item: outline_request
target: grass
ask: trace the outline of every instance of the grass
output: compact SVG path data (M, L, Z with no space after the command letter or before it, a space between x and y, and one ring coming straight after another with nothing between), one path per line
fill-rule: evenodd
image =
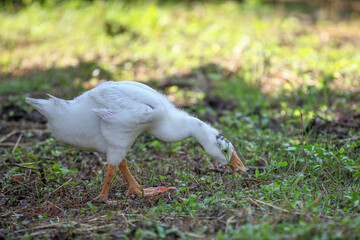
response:
M59 4L31 5L15 13L4 10L0 12L0 99L1 103L0 150L1 163L0 234L1 238L61 238L196 239L356 239L360 237L360 136L359 71L360 63L358 18L332 20L327 18L316 19L312 13L290 11L281 7L234 2L216 3L168 4L152 2L132 5L115 2L88 2L73 1ZM110 205L93 200L100 191L104 180L105 164L104 155L80 151L58 143L45 128L43 119L24 102L25 96L44 97L46 93L69 99L99 83L103 79L142 81L165 92L175 103L221 130L241 154L246 165L251 167L248 175L234 176L221 167L214 169L210 158L193 138L177 143L164 143L148 135L141 135L127 156L129 167L142 186L177 186L176 191L149 199L125 195L126 185L119 171L113 182L110 198L118 201L118 205ZM301 128L301 114L304 124Z

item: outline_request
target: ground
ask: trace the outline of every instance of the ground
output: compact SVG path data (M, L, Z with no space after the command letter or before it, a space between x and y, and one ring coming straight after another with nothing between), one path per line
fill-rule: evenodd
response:
M154 239L360 239L360 93L359 19L356 12L329 16L318 9L299 11L286 5L263 5L254 1L214 3L184 3L150 2L142 5L97 1L87 2L73 1L58 4L44 3L22 7L7 8L0 11L0 159L0 239L23 238ZM104 80L133 80L143 82L166 94L176 105L218 128L235 146L249 170L248 174L234 176L223 167L214 165L211 159L193 138L176 143L165 143L145 134L140 136L127 157L130 170L143 187L176 186L177 190L149 198L125 195L127 187L119 171L114 179L109 197L117 204L108 204L94 199L100 192L105 176L106 162L103 154L82 151L57 142L46 128L45 119L24 102L26 96L46 98L46 92L68 100Z

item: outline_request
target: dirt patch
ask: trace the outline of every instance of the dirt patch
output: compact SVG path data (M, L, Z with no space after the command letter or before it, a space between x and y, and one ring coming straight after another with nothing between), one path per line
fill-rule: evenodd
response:
M337 120L330 121L319 116L316 116L310 121L305 130L305 133L317 135L320 134L326 134L335 136L340 139L348 136L351 131L356 131L357 133L360 129L360 113L354 113L350 114L341 114Z

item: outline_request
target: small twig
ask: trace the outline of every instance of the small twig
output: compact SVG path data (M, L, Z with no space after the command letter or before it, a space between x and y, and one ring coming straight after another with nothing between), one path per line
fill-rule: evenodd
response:
M352 137L338 140L339 142L343 142L355 140L360 139L360 136L354 136L356 137Z
M264 170L267 168L264 166L246 166L246 168L251 169L257 170L256 169Z
M1 143L7 139L8 138L12 136L17 133L18 133L18 130L14 130L12 131L2 138L0 139L0 143Z
M55 193L62 188L63 188L65 183L63 184L61 186L54 190L50 193L48 195L46 198L47 201L51 195ZM68 183L72 181L74 179L70 178L72 179L69 179L66 183Z
M136 226L131 222L133 221L130 221L127 219L123 213L119 214L123 217L124 221L133 227Z
M21 139L23 135L21 133L12 151L12 153L13 155L15 151L18 146Z
M62 225L62 223L52 223L54 224L49 224L37 226L29 228L22 229L14 231L14 233L20 233L32 230L33 231L42 229L47 228L55 228Z
M105 225L97 226L93 227L88 225L83 227L86 227L84 228L80 228L79 231L94 231L100 229L111 227L116 226L113 224L109 224ZM80 225L84 225L86 224L82 224Z
M47 200L45 201L50 204L50 209L47 210L47 213L49 213L52 209L56 215L59 216L58 211L55 210L58 209L61 213L60 217L62 217L64 214L65 212L66 211L55 204Z
M230 172L226 169L217 168L209 169L205 169L203 170L198 168L194 170L198 173L205 174L213 172L216 173L225 174L223 173L227 174L231 174L231 172ZM263 166L248 166L245 168L251 169L249 170L254 170L258 169L260 170L264 170L267 168Z
M39 169L38 168L25 166L21 164L20 164L13 163L8 165L12 166L16 166L22 168L30 169L35 170Z
M209 187L205 184L200 184L193 175L192 177L196 183L196 184L188 188L189 189L193 189L199 186L205 186L203 187L207 188L208 191L210 191Z
M10 210L10 212L7 212L1 215L0 216L1 217L6 217L12 215L20 215L15 212L23 212L31 208L32 209L36 209L39 207L27 206L22 208L21 208L14 211ZM1 194L1 197L4 197L5 195L6 194Z
M302 139L302 150L303 156L305 160L305 165L303 169L302 168L302 172L305 172L307 169L307 159L304 148L304 130L303 119L303 115L301 110L300 108L301 123Z
M38 166L39 165L40 178L42 182L44 185L45 187L47 184L45 174L45 173L42 162L39 162Z
M59 226L54 226L54 227L50 229L46 229L38 231L33 232L29 234L29 237L31 237L31 239L35 239L33 238L37 239L35 238L40 236L38 235L43 235L47 233L48 235L50 231L51 232L52 229L53 231L53 228L57 228Z
M35 144L33 143L31 143L17 144L21 147L32 147L36 145L40 145L39 146L47 144L47 142L46 141L42 141ZM16 144L8 142L3 142L5 143L0 143L0 147L14 147Z
M272 205L268 203L264 202L263 201L254 199L254 200L250 198L251 201L265 205L276 209L279 210L283 211L288 213L289 211L285 209Z
M337 122L337 124L342 126L351 128L355 128L359 126L358 124L349 123L343 122Z
M7 139L16 134L21 133L21 134L28 133L42 133L40 134L46 133L50 133L50 131L46 129L42 130L43 129L31 129L17 130L18 129L14 130L9 133L0 139L0 143L4 142Z
M322 197L322 195L320 192L317 197L313 203L312 204L313 206L317 206L319 203Z
M4 143L0 143L0 147L13 147L14 145L14 143L6 142Z
M4 193L2 194L5 195L10 192L14 190L23 186L29 187L27 185L31 184L34 180L33 180L29 182L25 182L19 185L12 188Z
M49 204L54 206L61 211L64 212L64 209L61 208L55 204L47 200L46 202L49 203Z

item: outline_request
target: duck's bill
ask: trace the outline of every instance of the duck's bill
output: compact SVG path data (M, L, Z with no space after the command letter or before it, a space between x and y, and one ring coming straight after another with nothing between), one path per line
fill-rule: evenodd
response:
M237 175L236 168L246 173L246 168L244 164L242 162L238 156L234 151L232 154L232 156L230 162L230 166L228 165L226 165L226 167L230 172L233 171L235 175L236 177Z

